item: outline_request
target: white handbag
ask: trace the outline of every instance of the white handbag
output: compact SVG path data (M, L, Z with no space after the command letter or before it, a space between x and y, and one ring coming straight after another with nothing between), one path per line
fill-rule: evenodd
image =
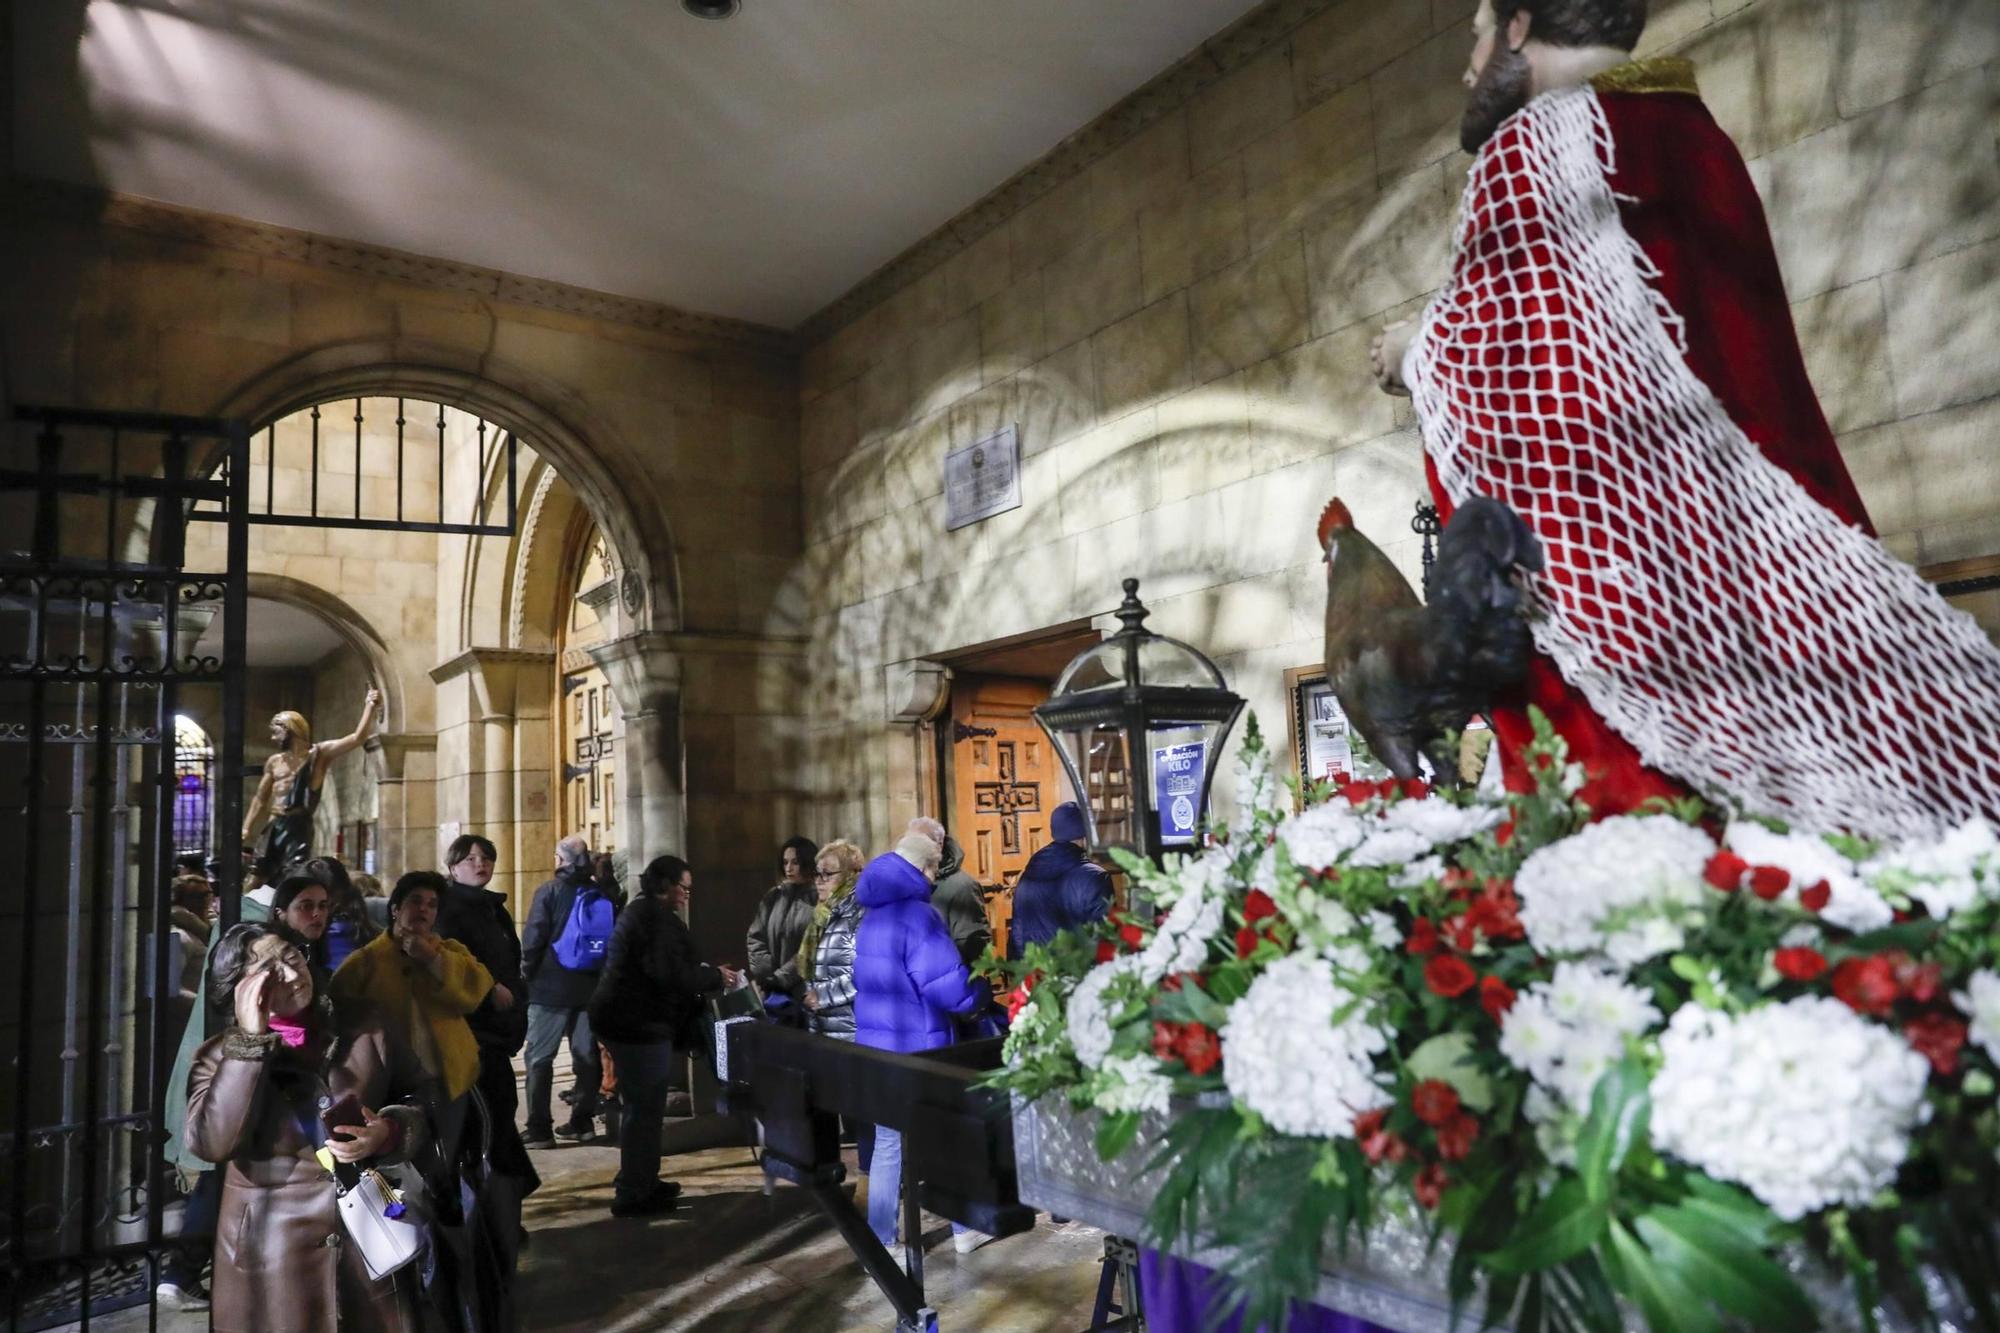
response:
M363 1169L355 1185L337 1193L338 1209L350 1243L359 1250L371 1279L379 1280L407 1266L421 1254L426 1242L425 1230L408 1207L402 1193L377 1170Z

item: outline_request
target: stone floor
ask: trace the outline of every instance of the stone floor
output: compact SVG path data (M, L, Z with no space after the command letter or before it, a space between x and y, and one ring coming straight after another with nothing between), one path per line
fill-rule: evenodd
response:
M566 1144L532 1154L545 1183L523 1208L532 1241L522 1258L519 1287L522 1333L648 1333L687 1329L725 1333L843 1333L894 1328L894 1313L834 1229L803 1191L780 1183L767 1195L761 1170L743 1146L703 1146L729 1137L734 1126L718 1117L668 1122L663 1175L683 1183L683 1203L675 1213L655 1219L614 1219L608 1209L618 1153L612 1146ZM1075 1223L1056 1228L1044 1216L1032 1232L998 1240L964 1257L955 1252L946 1222L931 1217L926 1233L926 1289L943 1333L1073 1333L1088 1326L1099 1275L1104 1233ZM93 1319L91 1327L111 1333L135 1333L148 1327L144 1308ZM197 1333L207 1326L205 1313L160 1317L161 1333Z

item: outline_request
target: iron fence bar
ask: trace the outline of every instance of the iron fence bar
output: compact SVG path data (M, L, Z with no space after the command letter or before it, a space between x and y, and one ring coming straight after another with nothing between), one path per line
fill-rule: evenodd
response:
M317 501L319 486L319 426L321 414L319 405L315 404L310 411L311 434L310 477L310 513L316 516L318 512Z
M53 470L0 469L0 489L48 489L57 494L98 495L111 488L100 473L63 473ZM170 487L155 477L128 477L117 487L125 497L222 501L228 492L225 483L190 479L178 487Z
M469 512L469 521L476 526L483 526L487 503L484 489L487 477L486 434L487 423L482 416L477 423L475 453L477 472L476 483Z
M266 449L267 459L266 484L266 514L274 512L275 444L275 421L267 428L266 435L267 445Z
M355 401L354 476L354 518L359 519L361 515L362 499L362 462L363 400L357 396Z
M230 496L224 588L223 711L222 751L216 756L217 770L222 776L214 789L214 807L221 862L218 889L222 892L221 931L238 921L241 878L242 765L247 687L243 665L245 652L249 516L246 497L239 491ZM247 455L248 438L241 424L230 427L230 452Z
M518 438L511 430L507 434L507 517L506 526L509 534L515 529L517 518L517 460Z
M451 534L479 536L513 536L513 525L402 521L387 519L354 519L342 516L268 515L254 513L246 517L251 526L271 526L332 528L346 530ZM228 522L224 514L199 510L189 516L193 521Z
M89 1333L93 1266L96 1256L100 1159L98 1126L103 1090L104 1010L109 999L102 987L109 960L106 889L113 869L110 849L115 831L111 819L113 750L104 721L111 716L113 683L102 679L96 683L96 709L100 724L90 784L90 855L95 867L86 882L90 902L88 946L83 961L87 980L81 990L87 1009L85 1020L84 1119L88 1128L82 1136L82 1198L84 1210L79 1230L81 1333Z
M139 1138L144 1160L148 1285L156 1288L160 1279L160 1252L164 1245L165 1129L174 1033L165 1020L174 1012L167 987L170 944L172 867L177 847L173 831L178 775L178 738L174 731L178 705L178 684L172 678L160 684L154 717L162 739L154 752L156 761L151 837L142 837L141 846L151 851L149 872L142 874L141 898L150 904L153 991L149 1018L145 1133ZM169 661L175 658L180 583L169 583L168 624ZM158 1301L148 1301L148 1331L158 1333ZM197 1009L203 1003L197 978Z
M23 927L19 933L21 954L17 971L19 1024L13 1080L15 1108L13 1143L13 1197L11 1201L9 1328L20 1327L27 1266L27 1209L31 1154L31 1098L27 1081L34 1050L34 971L32 964L39 927L37 915L40 897L41 843L40 797L44 782L44 749L35 740L42 731L46 710L46 683L37 676L29 679L29 747L23 796ZM42 614L39 604L28 652L39 658ZM37 600L45 598L45 589L38 586Z
M397 434L396 459L397 474L396 495L396 519L400 523L404 517L405 428L406 422L404 397L398 396L397 401L397 416L396 420Z
M437 429L438 439L436 457L436 521L440 526L444 523L444 500L446 433L446 416L444 404L438 403ZM441 526L431 530L444 531Z

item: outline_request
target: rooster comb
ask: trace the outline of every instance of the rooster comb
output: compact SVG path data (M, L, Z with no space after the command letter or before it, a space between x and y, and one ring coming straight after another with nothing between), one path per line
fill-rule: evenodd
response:
M1336 497L1327 505L1320 518L1317 531L1319 544L1323 549L1338 529L1351 529L1353 525L1351 513L1343 501Z

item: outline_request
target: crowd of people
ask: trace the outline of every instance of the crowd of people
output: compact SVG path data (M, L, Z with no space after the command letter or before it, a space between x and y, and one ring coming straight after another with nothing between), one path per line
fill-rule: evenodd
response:
M695 871L675 855L651 860L629 898L610 859L571 836L556 844L552 876L534 892L518 929L504 894L491 889L498 852L477 833L455 839L439 871L410 870L389 889L327 856L302 861L242 894L238 922L213 939L214 887L195 857L172 883L176 1010L186 1025L167 1100L168 1150L186 1193L179 1242L162 1267L156 1293L166 1309L211 1308L216 1330L511 1328L513 1275L524 1243L521 1202L541 1184L528 1150L609 1137L620 1152L609 1211L620 1218L653 1216L676 1207L681 1186L661 1178L662 1122L686 1100L686 1055L712 1041L713 1002L732 993L752 999L767 1016L833 1038L909 1053L1000 1030L1003 1022L973 965L993 944L981 889L942 824L919 818L889 851L869 859L854 842L791 839L779 850L779 882L762 897L744 943L748 969L701 958L686 923ZM1056 843L1036 854L1016 888L1011 951L1108 911L1111 882L1084 854L1082 818L1072 804L1055 812ZM430 1232L422 1259L378 1276L344 1230L337 1198L365 1172L386 1168L402 1183L391 1217L412 1197ZM903 1145L893 1128L852 1126L868 1191L868 1223L885 1245L896 1243ZM574 1080L567 1117L556 1123L554 1063L566 1042ZM960 1253L991 1239L954 1226Z

